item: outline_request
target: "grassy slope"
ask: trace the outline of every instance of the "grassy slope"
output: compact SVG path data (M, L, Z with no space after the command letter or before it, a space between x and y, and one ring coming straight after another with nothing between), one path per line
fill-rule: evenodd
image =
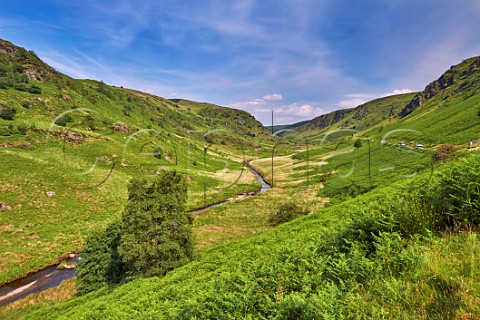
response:
M55 307L33 314L31 319L53 314L60 318L173 318L268 318L272 317L301 319L322 318L354 318L371 319L390 318L401 319L450 317L475 317L480 315L478 296L480 288L475 280L480 273L480 243L476 233L449 234L439 237L431 235L407 237L401 235L392 209L399 211L406 210L397 203L399 194L399 188L386 188L328 208L244 240L216 247L204 253L199 259L160 278L138 280L116 288L104 289Z
M247 169L236 184L231 185L240 176L243 158L258 156L258 144L265 145L273 143L273 139L253 117L245 112L208 104L182 100L168 100L129 89L110 87L100 82L89 80L75 80L56 72L31 53L0 39L0 109L11 107L17 109L14 120L0 119L0 200L13 208L0 213L0 283L6 282L55 262L64 253L81 248L86 234L93 228L100 227L119 216L126 199L126 187L131 178L152 174L159 169L174 169L189 175L189 208L196 208L225 199L239 193L255 190L260 186ZM55 118L67 111L71 119L65 126L54 125ZM26 77L27 72L35 75L35 79ZM55 196L49 197L46 192L55 192ZM27 88L36 88L37 92L29 92Z
M480 57L474 57L452 67L438 79L429 84L423 92L387 97L369 102L354 109L342 110L319 117L311 121L308 125L303 127L302 138L308 138L310 150L295 155L295 159L309 160L313 162L329 164L318 166L312 165L309 172L312 181L324 182L326 188L324 194L333 195L367 190L373 186L379 186L407 177L424 169L431 170L435 165L431 158L439 144L453 144L462 149L466 149L470 140L479 140L480 124L479 108L480 102ZM418 98L422 102L407 114L401 116L402 112ZM359 138L363 147L353 149L353 144ZM419 150L415 148L415 144L424 144L425 150ZM398 146L401 140L407 145L403 147ZM338 121L333 123L335 117Z

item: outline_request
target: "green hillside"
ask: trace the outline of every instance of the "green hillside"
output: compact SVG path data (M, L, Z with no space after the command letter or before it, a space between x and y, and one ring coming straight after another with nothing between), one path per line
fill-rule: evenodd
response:
M2 210L0 216L0 283L4 283L53 263L68 252L80 250L89 231L103 226L120 215L126 199L126 189L130 178L151 175L161 169L176 170L189 176L189 189L188 208L192 209L215 203L241 193L257 190L260 186L251 173L242 169L242 162L262 154L262 148L275 142L270 134L248 113L215 105L184 100L170 100L133 90L109 86L102 82L90 80L76 80L57 72L43 62L32 52L0 39L0 202L12 210Z
M336 111L295 126L295 131L275 138L248 113L209 104L182 100L169 100L128 89L111 87L99 81L70 79L43 64L33 53L1 41L0 56L2 63L0 98L0 157L0 200L12 209L0 211L0 283L48 265L66 252L82 248L87 234L117 220L126 202L126 187L131 177L144 177L162 169L174 169L187 176L190 209L260 188L253 176L242 172L245 159L274 187L270 191L195 215L196 254L195 260L160 277L133 280L121 285L106 287L76 298L74 280L19 301L17 306L0 308L0 318L163 319L480 319L480 243L478 235L480 204L480 157L475 148L467 149L469 140L479 139L480 58L471 58L452 68L421 92L387 97L371 101L353 109ZM283 204L297 204L310 214L276 227L268 224L269 217Z
M453 66L436 80L426 86L425 91L386 97L371 101L352 109L339 110L317 117L301 128L304 136L317 141L326 133L336 130L347 130L353 135L381 139L386 135L391 138L397 137L397 141L406 140L413 144L418 143L433 146L443 143L450 143L465 146L472 140L479 139L478 135L480 122L478 113L479 109L480 77L480 57L473 57L463 61L457 65ZM393 129L398 133L391 137Z
M466 147L470 141L479 139L480 129L480 56L464 60L461 64L453 66L438 79L427 86L424 91L416 95L414 99L400 111L401 120L385 129L409 128L418 131L421 139L425 145L436 145L440 143L450 143Z
M480 289L476 280L480 274L479 240L476 232L445 232L445 225L439 220L446 217L437 196L441 198L443 194L442 186L450 179L478 181L479 155L447 167L437 172L443 174L428 183L428 188L418 188L427 182L425 175L407 183L397 184L325 209L248 239L214 248L195 261L160 278L138 280L116 288L105 288L69 302L34 314L27 318L35 319L53 315L59 319L81 318L143 319L148 318L173 319L265 319L269 318L290 319L384 319L431 319L479 317L480 305L477 299ZM476 171L475 177L470 176L466 168ZM467 186L463 182L457 191ZM406 189L415 190L406 195ZM480 200L475 192L475 201Z
M406 94L396 95L373 100L355 108L338 110L320 116L301 126L298 131L302 132L302 136L308 137L310 139L317 140L319 136L333 130L350 130L350 132L357 132L394 122L398 120L398 114L404 107L415 95L415 93L410 93Z

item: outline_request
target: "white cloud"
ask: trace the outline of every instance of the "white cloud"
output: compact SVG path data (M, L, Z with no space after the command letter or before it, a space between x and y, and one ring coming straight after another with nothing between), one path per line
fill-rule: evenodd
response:
M290 124L306 120L310 120L327 112L321 107L316 107L310 104L304 104L294 103L289 105L280 107L274 109L274 120L276 124Z
M42 60L60 72L65 73L75 78L85 79L90 77L89 73L81 62L76 61L72 58L68 56L59 53L55 51L51 51L47 53L40 53Z
M274 95L265 96L261 99L255 99L247 101L242 101L229 104L228 107L245 110L253 115L261 122L265 124L270 124L271 120L271 113L273 110L275 124L290 124L305 120L309 120L325 113L325 109L320 107L316 107L311 104L305 103L293 103L288 105L278 106L274 105L271 101L278 101L281 96L280 94L272 94Z
M289 105L280 107L274 110L274 114L276 113L285 116L292 116L306 118L310 119L315 117L323 113L323 108L315 107L309 104L302 104L294 103Z
M340 101L337 105L342 108L353 108L358 106L368 101L369 100L367 100L360 98L355 98L353 99Z
M275 93L273 94L267 95L263 97L263 100L270 101L279 101L283 100L283 96L281 94Z
M396 89L392 91L383 94L379 97L383 97L395 95L404 94L413 92L412 90L408 89Z
M343 95L346 97L353 98L368 99L374 97L374 95L370 94L363 93L360 93L356 94L351 94Z

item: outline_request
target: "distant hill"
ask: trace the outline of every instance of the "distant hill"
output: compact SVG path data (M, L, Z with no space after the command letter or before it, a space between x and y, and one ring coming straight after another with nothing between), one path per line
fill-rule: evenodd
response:
M336 128L347 128L361 130L371 127L383 121L398 117L398 114L404 105L409 102L416 93L409 93L407 94L395 95L377 99L363 104L355 108L339 110L317 117L305 124L305 129L312 130L320 130Z
M480 93L480 57L473 57L463 61L457 65L453 66L436 80L427 85L424 91L416 93L412 93L390 96L370 101L355 108L339 110L317 117L296 129L305 137L317 138L330 131L340 129L350 129L355 131L357 135L380 136L389 131L400 129L415 130L423 135L422 141L431 144L451 142L455 144L466 145L468 141L480 138ZM406 134L404 138L410 138Z
M277 135L281 135L285 133L286 131L295 130L295 129L303 126L310 122L310 120L305 120L307 121L303 121L292 124L282 125L274 125L273 128L273 132L272 131L272 126L265 126L265 128L274 134L277 133Z

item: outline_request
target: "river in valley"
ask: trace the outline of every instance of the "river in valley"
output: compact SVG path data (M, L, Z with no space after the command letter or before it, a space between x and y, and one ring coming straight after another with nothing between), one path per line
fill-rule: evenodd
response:
M0 287L0 306L2 306L21 299L33 293L35 293L59 286L62 281L75 277L76 273L75 268L69 268L57 267L60 265L65 265L69 266L78 261L78 257L74 257L64 261L57 265L50 266L40 271L30 274L25 277L6 284ZM252 172L261 184L261 188L255 192L246 193L231 198L220 203L214 204L198 209L191 211L194 214L229 203L237 199L255 196L271 188L270 185L262 178L260 174L253 169L250 165L246 164L245 167Z

